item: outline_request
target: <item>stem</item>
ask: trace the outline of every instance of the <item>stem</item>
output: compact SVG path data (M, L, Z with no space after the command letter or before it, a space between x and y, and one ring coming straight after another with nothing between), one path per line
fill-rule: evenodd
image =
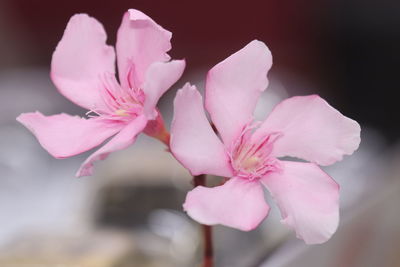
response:
M212 227L208 225L201 225L203 233L204 250L203 257L203 267L213 267L213 253L212 232ZM206 175L200 175L196 176L193 176L193 179L194 187L201 186L205 186L206 184Z
M213 267L213 248L212 231L212 227L208 225L205 225L201 224L201 226L203 234L204 250L203 255L203 267ZM171 152L170 147L170 135L168 131L164 128L162 130L157 132L157 134L153 134L153 138L154 137L158 139L162 142L168 147L168 151ZM206 186L206 175L202 174L202 175L193 176L193 183L194 187L201 186Z
M202 225L204 238L204 258L203 267L213 267L213 252L212 233L212 227L208 225Z

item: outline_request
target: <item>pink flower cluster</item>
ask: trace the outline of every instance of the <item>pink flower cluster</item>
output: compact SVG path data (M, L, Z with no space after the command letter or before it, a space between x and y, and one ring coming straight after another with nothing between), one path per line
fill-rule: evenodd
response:
M123 149L133 144L138 134L142 132L159 139L170 145L170 149L176 159L194 175L209 174L226 177L227 181L223 184L212 188L199 186L188 193L184 207L189 216L203 224L211 225L220 224L246 231L256 228L268 214L270 208L265 201L263 186L267 189L277 203L282 215L282 222L296 231L297 236L309 244L322 243L329 239L336 230L339 219L339 185L317 165L330 165L353 153L360 144L360 127L357 122L344 116L317 95L291 97L278 104L263 122L254 121L253 114L258 98L268 85L267 74L272 64L272 55L264 43L255 40L212 68L207 75L205 93L205 108L209 114L216 131L212 128L204 110L202 97L194 85L187 84L178 91L174 104L174 118L172 123L170 139L156 105L161 95L178 80L183 72L186 63L182 60L170 60L169 55L171 34L140 11L130 9L124 16L117 37L116 50L119 73L119 83L115 75L115 55L113 47L106 45L106 36L103 28L98 21L84 14L75 15L70 20L62 38L53 55L51 67L51 76L55 85L63 95L75 103L89 110L88 119L64 114L45 116L38 112L19 115L17 119L34 133L41 144L49 153L58 158L70 157L102 144L108 138L113 137L84 162L76 176L91 175L94 161L103 159L112 152ZM282 160L286 156L302 159L308 162Z
M113 47L106 44L106 34L102 25L95 19L85 14L77 14L70 19L63 36L53 55L51 65L51 77L58 90L66 97L78 105L88 110L88 119L62 114L50 116L45 116L38 112L22 114L16 119L31 130L45 149L56 158L65 158L82 153L102 144L107 138L113 138L89 157L82 165L78 171L76 176L84 176L91 175L93 171L93 162L104 159L112 152L123 149L133 144L138 134L143 131L153 133L152 129L145 129L149 121L162 122L156 109L156 105L159 99L181 76L185 67L185 60L171 60L167 53L171 48L170 41L172 34L160 26L140 11L131 9L124 14L121 25L118 31L116 46L116 54ZM115 75L115 54L117 55L119 83Z

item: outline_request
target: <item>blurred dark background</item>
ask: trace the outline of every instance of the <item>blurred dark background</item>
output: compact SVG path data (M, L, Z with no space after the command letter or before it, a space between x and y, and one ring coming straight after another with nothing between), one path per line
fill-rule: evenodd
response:
M254 39L263 40L270 48L274 57L274 66L271 72L286 76L282 82L289 92L293 90L304 94L317 92L345 114L363 124L379 129L391 143L398 139L400 126L395 118L398 113L397 108L398 71L400 60L400 1L331 0L291 1L138 1L129 0L109 1L102 0L63 1L1 0L1 26L2 31L0 57L0 70L30 66L41 66L48 67L52 53L61 36L67 22L72 14L83 12L89 14L102 22L109 36L108 43L115 44L115 34L119 26L122 12L131 7L141 10L156 20L159 24L173 32L173 48L170 54L175 58L187 58L187 73L200 67L207 69Z

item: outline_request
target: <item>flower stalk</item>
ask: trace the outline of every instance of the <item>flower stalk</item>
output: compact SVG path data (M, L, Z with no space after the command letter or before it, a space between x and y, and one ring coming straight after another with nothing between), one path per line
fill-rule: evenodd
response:
M204 250L203 255L203 263L202 267L213 267L213 251L212 230L212 226L201 224L200 225L202 229L203 241ZM170 147L170 135L168 131L163 126L158 128L159 131L154 131L152 137L157 139L163 143L168 147L168 151L171 152ZM201 175L193 176L193 187L202 186L206 186L206 175ZM162 124L157 124L160 125Z
M203 258L203 267L212 267L213 265L213 253L212 232L212 226L202 224L203 238L204 247ZM205 186L206 184L206 175L202 174L204 175L193 176L193 181L194 187L201 186Z

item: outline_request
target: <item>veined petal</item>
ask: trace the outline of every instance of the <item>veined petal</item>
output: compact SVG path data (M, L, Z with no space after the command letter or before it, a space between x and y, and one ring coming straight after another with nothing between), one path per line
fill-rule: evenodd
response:
M184 208L189 216L202 224L211 225L220 224L239 229L244 231L248 231L256 228L269 212L269 208L265 201L264 194L261 184L257 181L252 181L240 178L231 178L223 185L211 188L199 186L188 193L184 204Z
M355 121L346 117L332 107L324 100L315 94L308 96L298 96L287 99L278 104L256 132L253 135L254 138L259 138L271 132L280 132L284 135L275 142L272 154L276 157L287 156L291 156L301 158L322 165L330 165L342 159L343 155L350 155L358 148L360 141L360 125Z
M272 64L272 57L270 52L266 45L262 42L254 40L243 48L215 66L209 71L206 83L206 93L205 104L213 122L227 147L231 146L233 141L239 136L244 126L253 119L253 112L260 94L268 85L267 73Z
M157 114L155 108L159 99L181 76L185 67L185 60L174 60L169 62L156 62L150 65L148 69L146 74L146 78L143 86L143 90L146 96L144 106L144 111L147 116L151 120L155 118Z
M113 47L106 45L106 34L102 25L95 19L85 14L73 15L68 23L62 38L53 54L51 65L51 77L54 83L61 93L73 102L89 110L103 108L103 102L99 92L102 86L99 76L105 73L115 73L115 55Z
M107 123L101 120L95 119L86 119L76 116L72 116L65 114L61 114L49 116L45 116L39 112L33 113L23 113L16 119L34 134L42 146L53 156L57 158L64 158L76 155L91 149L99 145L107 139L118 132L123 126L121 123Z
M339 185L328 175L324 172L314 163L308 163L281 161L281 172L272 172L262 178L262 182L268 189L277 203L281 212L282 218L281 222L295 230L297 237L302 239L308 244L316 244L326 242L333 234L337 228L339 220Z
M126 88L133 86L137 88L140 88L145 79L145 77L148 67L153 63L159 61L166 61L170 59L169 55L165 53L171 49L171 45L170 40L172 36L171 32L164 29L145 14L135 9L130 9L124 14L121 25L118 31L116 47L118 60L118 67L121 85Z
M232 176L232 171L229 162L229 158L223 145L214 132L209 123L204 112L201 95L197 90L195 86L191 86L187 83L182 89L178 91L177 95L174 101L174 116L171 128L171 133L170 148L173 154L193 175L206 174L211 174L228 177Z
M99 160L103 160L108 157L109 154L116 151L121 150L126 148L134 143L138 134L145 128L147 121L146 116L142 115L133 120L128 124L117 134L107 143L98 150L92 154L89 158L85 160L76 174L77 177L86 176L92 175L93 171L93 163Z

